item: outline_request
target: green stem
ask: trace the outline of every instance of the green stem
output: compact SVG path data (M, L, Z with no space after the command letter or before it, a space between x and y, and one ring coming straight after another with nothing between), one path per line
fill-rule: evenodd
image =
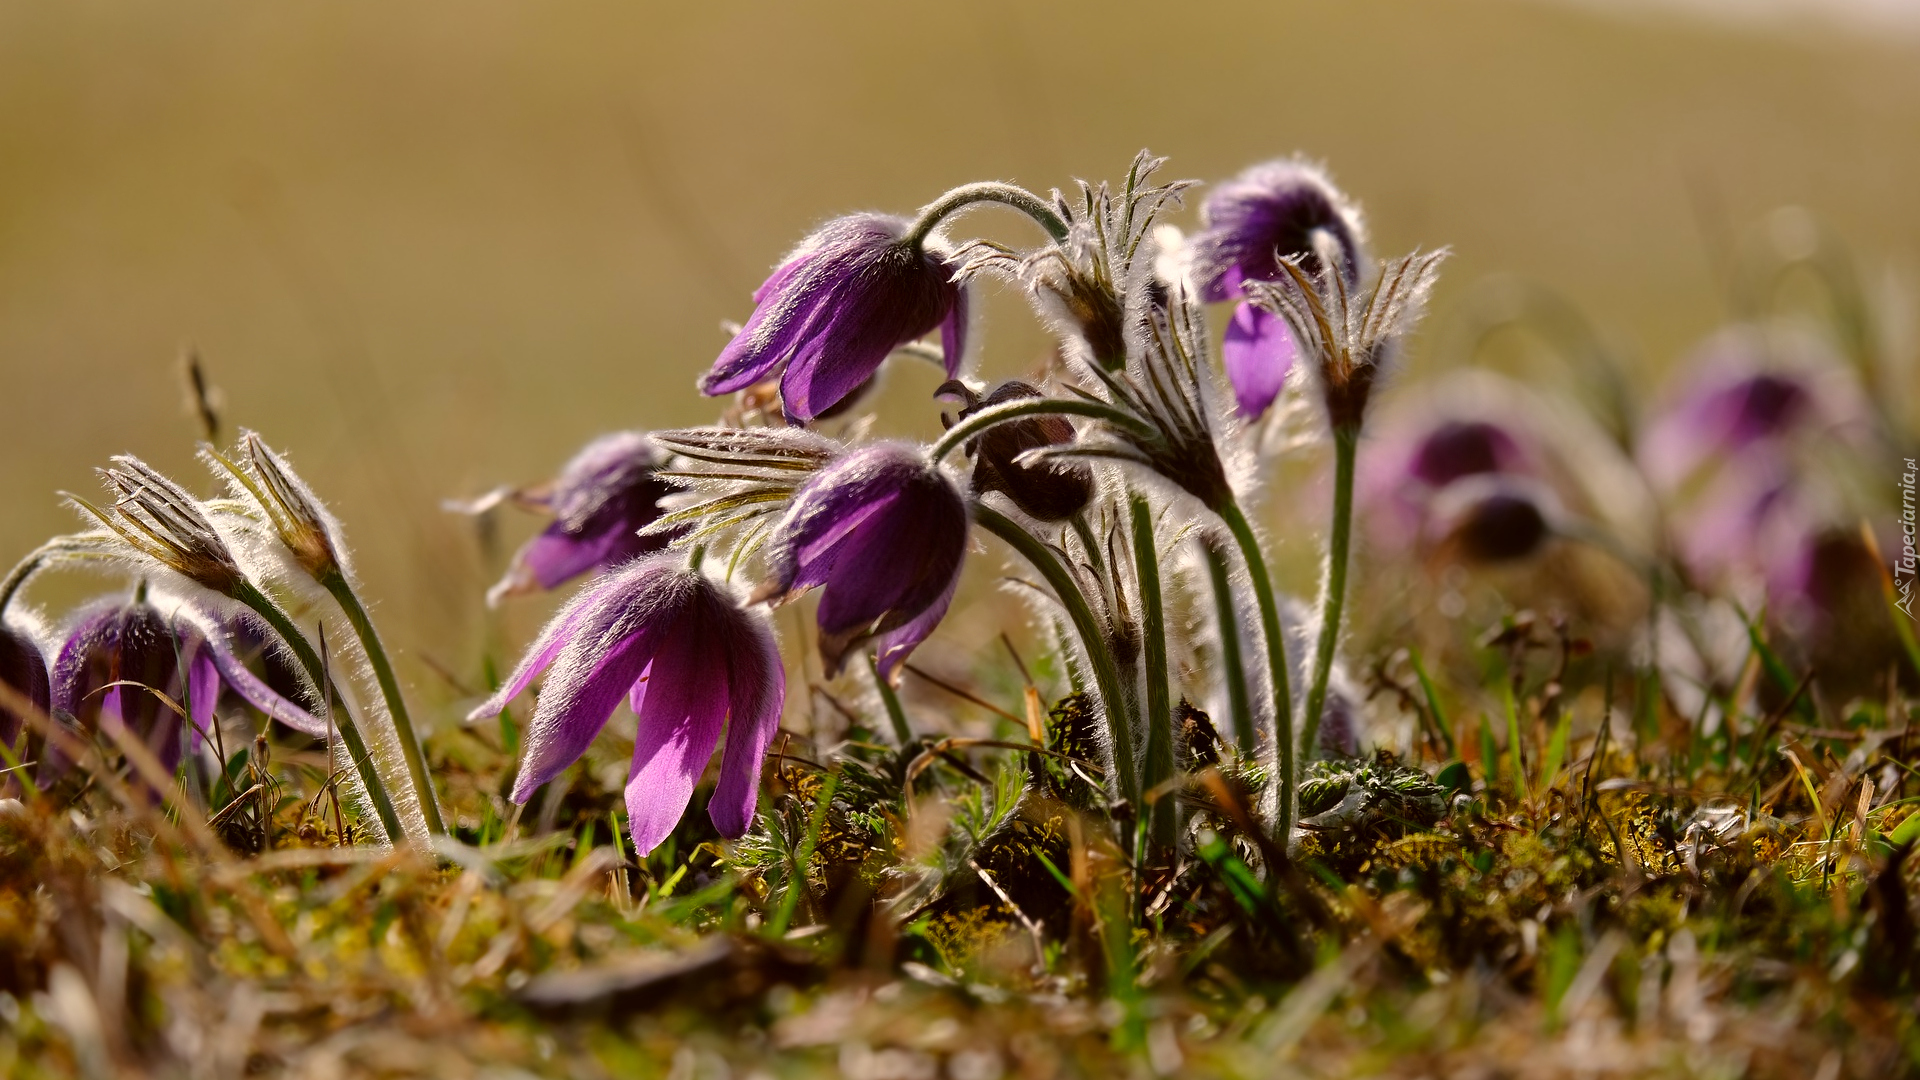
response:
M1156 430L1137 417L1104 403L1079 399L1026 398L989 407L968 415L946 431L930 450L930 458L936 464L968 440L998 424L1035 416L1066 415L1095 418L1128 430L1144 437L1154 437Z
M903 751L915 742L915 738L897 693L880 671L877 658L869 653L867 659L898 745Z
M1326 576L1321 605L1321 623L1303 721L1302 746L1304 754L1313 756L1343 614L1349 557L1355 463L1359 431L1357 426L1341 426L1334 429L1335 464L1333 513L1329 538Z
M1279 764L1276 836L1282 845L1290 842L1298 780L1289 670L1280 618L1267 568L1258 541L1237 502L1228 500L1217 511L1232 534L1247 566L1260 616L1267 657L1275 727L1274 738Z
M1249 701L1239 634L1239 622L1233 603L1228 553L1216 537L1209 535L1203 539L1203 549L1209 570L1215 603L1217 627L1220 639L1220 660L1227 686L1229 706L1236 740L1242 754L1251 754L1258 743Z
M1151 791L1174 776L1171 704L1163 609L1151 506L1145 496L1136 491L1130 493L1134 553L1143 624L1146 685L1145 722L1147 737L1144 788ZM1161 845L1172 845L1175 830L1174 803L1171 791L1163 791L1152 809L1152 834Z
M250 583L242 581L235 591L235 598L260 615L275 630L291 649L322 697L325 709L341 721L337 726L390 841L397 846L404 842L405 835L384 785L377 772L354 720L340 703L340 699L320 658L299 629L277 605Z
M1083 510L1074 514L1070 521L1070 525L1086 550L1089 563L1096 572L1104 572L1104 553L1099 545Z
M344 575L336 571L325 576L320 582L342 607L370 661L400 742L409 777L415 789L429 833L444 836L446 830L427 768L424 754L387 653L371 620Z
M1122 798L1137 807L1140 789L1134 763L1133 744L1120 677L1101 625L1072 576L1047 547L1011 519L984 504L974 504L975 521L1010 546L1042 574L1066 610L1092 666L1096 687L1106 712L1112 745L1115 778Z
M1067 222L1039 196L1016 185L1000 182L981 182L954 188L921 210L905 237L906 241L918 249L942 220L965 207L982 202L994 202L1014 208L1026 214L1042 227L1057 242L1064 242L1070 233Z

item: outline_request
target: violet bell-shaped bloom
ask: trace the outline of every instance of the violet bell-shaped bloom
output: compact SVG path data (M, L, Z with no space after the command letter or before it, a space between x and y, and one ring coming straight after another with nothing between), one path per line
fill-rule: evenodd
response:
M51 706L56 717L83 730L126 731L146 744L164 769L171 772L185 754L197 752L202 738L210 734L223 688L232 691L261 712L316 738L328 735L326 723L277 693L238 661L209 615L182 607L169 616L147 597L143 586L130 599L106 598L83 608L63 641L51 670ZM39 777L43 785L59 777L71 763L51 745ZM185 719L148 691L158 691L187 711Z
M921 449L904 443L885 442L859 447L820 469L796 494L773 536L768 557L772 578L762 592L781 596L824 585L817 615L822 659L830 672L839 670L848 649L872 640L882 675L888 677L943 619L957 585L967 543L970 515L962 493Z
M807 238L754 293L755 310L699 383L709 397L736 392L779 372L782 407L790 423L805 424L828 410L868 381L890 353L939 328L947 377L956 376L964 350L968 310L967 291L953 280L961 265L944 242L930 238L918 248L905 238L910 222L902 217L859 213L830 221Z
M1318 167L1297 159L1257 164L1214 189L1202 206L1203 230L1192 239L1193 266L1203 300L1211 302L1240 301L1231 316L1223 342L1223 363L1242 415L1252 419L1264 414L1278 395L1298 350L1284 319L1243 299L1244 281L1276 281L1283 275L1278 259L1298 255L1309 272L1319 272L1321 237L1328 239L1340 255L1349 287L1357 284L1365 233L1360 212Z
M549 486L521 495L519 500L551 511L554 521L517 551L505 576L488 592L489 603L496 603L504 596L554 588L586 572L603 570L664 549L677 537L678 532L639 534L660 516L659 500L680 488L657 475L664 458L644 433L628 431L599 436L578 452Z
M468 718L495 716L544 670L549 674L529 725L511 799L519 805L580 758L625 695L637 719L635 749L626 795L632 839L642 857L659 845L678 824L726 726L727 738L718 783L707 810L715 828L726 837L740 837L751 823L757 801L760 760L778 725L785 692L784 669L767 620L746 610L726 587L687 565L680 555L660 554L631 562L589 583L544 629L509 680Z
M0 680L30 707L43 714L47 713L51 703L48 671L41 648L25 630L7 622L0 622ZM19 736L27 719L6 699L0 699L0 743L12 749L19 745Z

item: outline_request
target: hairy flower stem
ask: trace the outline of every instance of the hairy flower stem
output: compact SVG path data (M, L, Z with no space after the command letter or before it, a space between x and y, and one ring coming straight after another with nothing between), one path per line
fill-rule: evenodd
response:
M1313 756L1343 614L1350 545L1353 489L1359 430L1357 424L1334 427L1335 465L1333 511L1329 537L1326 575L1321 603L1321 622L1303 720L1302 747L1304 753Z
M370 661L400 742L409 777L416 791L429 833L443 836L446 831L423 753L389 658L367 613L345 577L338 570L324 576L320 582L342 607Z
M1216 509L1231 532L1247 566L1260 616L1267 657L1275 727L1274 742L1278 756L1276 838L1283 845L1290 841L1293 822L1298 778L1289 671L1281 622L1266 564L1257 539L1237 502L1229 499Z
M1172 724L1169 678L1163 609L1152 510L1145 496L1136 491L1130 493L1134 554L1142 613L1146 686L1145 716L1146 742L1144 789L1159 794L1152 807L1151 832L1155 843L1170 847L1175 838L1174 793L1165 786L1174 776Z
M325 710L340 721L337 726L390 842L397 846L406 840L398 816L355 722L344 707L321 659L292 620L270 599L249 582L242 581L234 591L234 598L261 616L288 645L323 699Z
M1121 798L1137 808L1140 790L1135 765L1132 736L1121 678L1100 624L1073 577L1046 546L1011 519L988 506L977 502L973 508L976 522L1010 546L1042 574L1066 610L1087 655L1109 724L1115 776L1111 778Z
M109 558L93 545L74 537L63 536L49 540L23 558L0 579L0 616L3 616L12 601L31 578L57 558Z
M1104 573L1104 556L1083 510L1072 517L1070 525L1086 552L1087 560L1096 572Z
M1001 423L1032 417L1052 415L1079 416L1098 419L1145 436L1155 435L1154 429L1133 415L1103 403L1078 399L1024 398L986 408L965 417L944 433L929 452L930 459L936 464L968 440Z
M1019 186L1001 182L981 182L954 188L921 210L905 236L904 240L917 250L942 220L965 207L982 202L994 202L1019 210L1034 220L1057 242L1064 242L1069 234L1068 224L1042 198Z
M1215 603L1217 627L1220 639L1220 663L1227 686L1229 708L1237 745L1243 755L1250 755L1258 742L1249 701L1239 634L1239 620L1233 605L1229 556L1219 539L1210 535L1203 540L1203 549L1209 571Z
M878 657L868 653L869 666L898 745L903 751L916 741L898 694L879 669Z

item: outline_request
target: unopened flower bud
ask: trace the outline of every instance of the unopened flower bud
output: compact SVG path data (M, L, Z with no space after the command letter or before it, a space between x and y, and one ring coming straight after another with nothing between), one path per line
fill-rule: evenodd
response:
M1049 415L1016 420L996 425L966 445L976 461L971 483L975 493L1001 492L1026 514L1041 521L1062 521L1085 509L1094 495L1093 475L1088 467L1053 461L1019 461L1021 455L1033 450L1072 443L1076 433L1066 417ZM960 383L950 382L941 388L943 393L961 393L969 403L959 414L963 418L983 409L1013 401L1043 396L1037 388L1023 382L1007 380L980 399Z

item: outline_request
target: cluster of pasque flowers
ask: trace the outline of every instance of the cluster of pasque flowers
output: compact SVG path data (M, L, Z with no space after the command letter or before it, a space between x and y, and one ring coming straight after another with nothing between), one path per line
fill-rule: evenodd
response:
M753 820L761 761L782 715L786 675L766 608L817 589L817 648L829 672L864 653L876 678L889 682L947 613L977 524L1031 563L1053 595L1047 613L1105 722L1106 784L1118 820L1149 820L1160 841L1173 841L1173 799L1157 799L1175 775L1174 695L1222 701L1243 754L1272 760L1271 828L1290 836L1301 747L1317 749L1343 604L1355 448L1378 370L1419 315L1442 252L1365 265L1360 214L1318 168L1293 160L1252 168L1206 200L1203 232L1169 252L1156 220L1190 185L1153 181L1160 160L1140 154L1122 182L1043 197L1003 182L957 187L909 218L863 213L832 220L811 233L753 293L754 309L699 383L705 394L778 398L780 423L609 435L587 446L550 486L491 495L470 509L509 499L552 514L552 524L517 552L491 601L593 574L544 629L510 678L473 716L496 714L544 675L510 797L519 803L579 759L625 698L638 722L626 804L636 850L650 852L679 822L724 733L725 747L708 815L722 835L739 836ZM205 451L232 497L202 501L132 458L105 472L115 500L105 509L74 500L98 528L51 543L0 586L0 611L35 568L62 558L115 558L160 583L77 614L48 666L35 640L11 624L0 638L0 730L14 752L24 716L50 712L49 740L68 747L85 731L137 737L170 770L211 730L222 689L281 722L341 746L388 838L427 836L444 828L400 688L351 581L336 523L282 459L249 433L236 460ZM1214 407L1221 374L1247 420L1268 410L1293 373L1320 404L1336 450L1336 497L1316 645L1296 707L1282 610L1240 491L1254 481L1239 423ZM810 428L855 398L889 357L935 334L949 380L937 393L962 405L937 442L842 442ZM1059 362L1040 379L988 388L963 381L971 287L983 275L1022 286L1060 339ZM1191 532L1213 582L1215 645L1170 637L1159 561ZM379 709L347 708L328 651L288 614L291 602L345 619L378 686ZM958 213L984 202L1024 212L1048 237L1031 250L944 235ZM297 661L298 703L276 694L234 654L238 638L263 635ZM1217 373L1204 302L1235 303ZM1212 648L1215 664L1170 655L1179 647ZM1243 636L1264 656L1263 670L1241 662ZM52 747L40 777L53 777L64 749Z
M1275 830L1289 828L1295 745L1313 742L1336 628L1325 635L1298 738L1279 605L1225 465L1239 454L1232 423L1214 413L1211 345L1198 299L1235 302L1224 371L1246 417L1264 412L1302 357L1337 429L1357 431L1374 369L1417 316L1439 256L1413 256L1372 272L1362 265L1360 215L1316 167L1287 161L1250 170L1206 202L1205 229L1189 246L1193 280L1160 278L1153 223L1186 185L1152 183L1158 161L1141 155L1118 190L1081 184L1077 200L990 182L954 189L910 219L865 213L832 220L809 235L755 291L753 312L699 382L708 395L777 393L786 427L722 426L609 437L591 445L539 499L555 512L555 523L521 552L495 596L600 570L542 632L513 677L472 715L495 715L545 671L512 797L519 802L578 759L626 696L639 722L627 804L636 849L650 851L678 821L724 729L727 743L709 815L723 835L738 835L752 819L758 763L780 717L785 675L764 607L819 589L817 649L830 673L858 650L887 681L947 613L976 522L1035 564L1065 610L1075 668L1086 671L1107 720L1112 798L1121 806L1168 777L1171 682L1156 560L1163 509L1190 497L1239 551L1269 662L1264 681L1238 667L1241 592L1224 580L1217 598L1234 659L1221 674L1247 753L1274 754L1283 770ZM887 440L849 446L807 428L866 386L889 356L936 332L949 380L938 393L963 405L934 446ZM987 390L962 381L971 280L997 274L1025 287L1061 338L1060 363L1040 385L1012 381ZM981 239L955 245L942 235L956 213L984 201L1022 210L1049 234L1046 244L1026 252ZM753 590L731 584L744 558L763 567ZM973 458L970 473L950 472L945 460L957 451Z

